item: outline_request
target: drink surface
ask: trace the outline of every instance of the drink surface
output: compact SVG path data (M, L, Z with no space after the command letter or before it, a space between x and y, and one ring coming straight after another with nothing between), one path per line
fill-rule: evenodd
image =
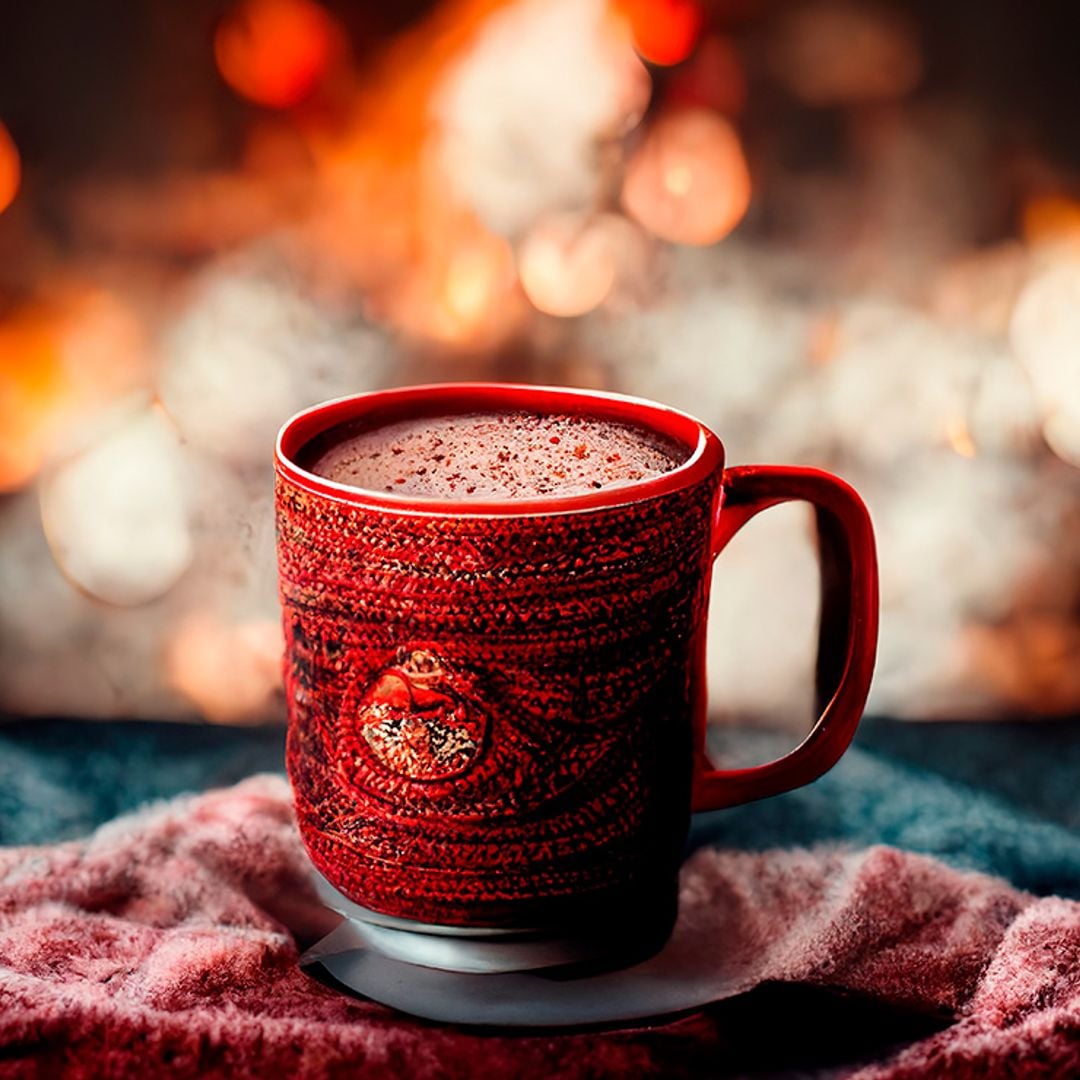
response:
M407 418L364 430L331 431L319 439L306 466L312 471L335 482L367 490L428 498L455 499L510 499L581 494L656 477L679 466L689 454L684 447L645 428L595 416L508 411Z

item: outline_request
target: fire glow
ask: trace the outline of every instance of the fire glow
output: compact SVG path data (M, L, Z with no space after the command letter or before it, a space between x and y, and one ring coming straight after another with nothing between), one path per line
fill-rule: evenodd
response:
M554 215L539 223L524 240L518 253L518 265L523 289L531 302L540 310L556 316L572 316L584 314L599 305L612 289L616 274L615 256L607 233L602 224L579 220L574 216Z
M0 122L0 213L7 209L15 199L21 183L21 162L18 150L7 128Z
M214 51L221 77L237 93L253 102L270 108L283 109L298 105L313 95L327 75L340 39L340 31L324 8L311 0L240 0L219 25L214 38Z
M855 478L879 517L888 625L876 706L899 715L1014 708L1080 709L1080 690L1049 694L1046 684L1072 662L1080 541L1072 515L1080 488L1080 209L1078 177L1034 148L1004 164L992 110L937 84L925 30L887 5L811 0L793 6L665 0L443 0L411 18L386 6L369 24L337 1L235 0L198 43L208 90L161 123L161 169L127 173L102 142L102 165L57 178L22 115L6 114L20 143L0 124L0 477L12 554L0 568L0 587L35 601L0 613L0 644L13 655L0 705L21 710L199 714L226 723L276 714L273 560L266 455L282 418L315 401L396 382L500 378L586 384L662 399L715 425L739 459L817 461ZM748 680L745 704L794 717L784 673L749 663L775 649L766 627L743 624L745 654L713 681ZM761 576L752 558L806 568L814 551L775 552L766 532L731 591ZM140 101L175 99L148 48L138 78ZM1065 643L1039 660L1039 676L1026 676L1033 641ZM228 649L245 659L235 681L219 655ZM987 669L1008 656L1006 688ZM158 4L162 25L188 25Z
M0 491L11 491L23 485L37 473L45 457L53 435L66 408L68 395L68 381L61 362L58 342L52 322L44 311L31 310L17 313L0 324L0 384L4 388L0 398L0 425L5 435L0 442Z
M627 19L635 46L645 59L657 65L665 66L677 64L689 56L700 34L704 20L703 12L696 0L618 0L615 9Z
M751 189L750 177L737 134L729 122L717 114L701 109L686 109L658 118L627 167L622 196L625 211L654 235L674 243L710 245L719 241L737 225L749 208Z

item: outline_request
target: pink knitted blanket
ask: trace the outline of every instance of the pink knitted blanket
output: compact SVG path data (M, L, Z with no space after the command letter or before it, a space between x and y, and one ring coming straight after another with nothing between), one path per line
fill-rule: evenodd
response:
M541 1035L497 1034L423 1023L328 989L297 970L298 950L328 930L334 921L313 901L284 779L264 775L229 789L161 804L106 825L86 840L48 847L0 849L0 1074L7 1076L263 1076L466 1077L747 1074L790 1034L793 1020L763 991L677 1021L616 1031ZM1080 904L1056 898L1036 898L988 876L954 871L929 858L879 846L858 852L828 848L748 854L702 851L685 866L682 907L707 927L706 939L747 970L748 985L779 982L846 993L849 1001L875 1001L880 1013L917 1011L940 1018L940 1030L898 1049L881 1049L877 1060L841 1072L862 1077L1080 1077ZM832 1012L831 1026L812 1041L818 1049L831 1039L840 1053L855 1035Z

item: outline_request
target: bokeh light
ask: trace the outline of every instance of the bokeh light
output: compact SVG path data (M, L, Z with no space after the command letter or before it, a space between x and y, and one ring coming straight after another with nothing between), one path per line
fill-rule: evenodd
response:
M584 211L597 203L603 187L601 147L616 149L618 140L635 127L647 110L653 83L622 27L599 0L521 0L503 7L486 20L468 49L451 63L432 91L431 114L436 126L437 159L442 173L442 197L449 193L469 207L487 229L512 239L518 239L541 215L554 209Z
M615 280L610 291L603 301L604 308L616 314L640 308L654 298L662 273L657 257L658 241L623 214L607 213L598 216L593 222L591 231L600 233L611 254L615 269Z
M626 18L629 24L635 47L642 56L653 64L665 66L679 63L689 56L700 34L704 19L701 7L695 0L617 0L615 10Z
M1080 467L1080 255L1073 255L1054 262L1028 284L1017 303L1010 327L1010 340L1013 350L1027 372L1044 419L1043 434L1051 448L1064 460Z
M7 209L16 197L21 183L21 164L19 152L7 128L0 122L0 213Z
M427 325L432 335L447 344L463 344L486 341L502 322L500 310L516 280L511 249L502 238L475 231L441 259L436 259L433 268L436 293L432 307L426 318L421 307L413 310L419 317L418 326Z
M256 104L279 109L295 106L309 98L318 88L327 74L340 41L339 30L329 13L313 0L241 0L218 25L214 40L215 59L223 79L236 92Z
M276 619L256 619L233 623L205 611L192 615L179 622L166 645L165 668L170 685L187 699L208 720L219 723L232 723L264 720L279 690L283 643L280 625Z
M522 287L530 302L539 310L552 315L566 317L581 315L598 306L610 292L616 277L615 257L608 232L595 222L570 214L552 214L538 222L521 243L518 253L518 271Z
M445 309L455 324L465 327L479 321L489 306L496 288L499 272L498 262L492 259L490 252L479 246L458 252L450 261L446 273L443 297Z
M0 491L11 491L21 486L33 477L42 465L55 430L69 402L70 386L62 360L56 325L51 315L39 309L27 309L15 313L0 324Z
M67 424L146 384L144 329L130 307L112 292L77 281L60 279L52 283L48 293L0 318L0 479L0 491L11 491L23 486L37 474Z
M731 124L716 113L702 109L675 110L657 119L628 163L622 191L622 204L630 216L659 238L682 244L709 245L726 236L744 216L750 203L751 181L739 138Z
M57 290L57 303L62 305L62 314L57 320L56 331L59 353L73 396L78 401L80 413L87 414L103 405L148 385L150 377L150 347L147 329L129 299L102 287L80 283L72 283L62 290Z
M167 593L188 568L193 556L193 541L187 517L187 493L178 436L160 408L133 402L99 424L106 429L90 439L89 445L48 471L40 486L41 519L53 558L68 580L97 600L120 606L142 605Z
M1060 193L1051 193L1033 197L1023 206L1022 221L1022 232L1025 240L1032 245L1055 244L1065 242L1080 245L1080 201Z

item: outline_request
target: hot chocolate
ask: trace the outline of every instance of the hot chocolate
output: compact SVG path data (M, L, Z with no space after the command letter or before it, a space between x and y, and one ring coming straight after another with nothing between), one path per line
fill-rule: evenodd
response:
M356 488L424 498L495 500L577 495L658 476L680 465L688 455L684 447L644 428L595 416L507 411L409 418L362 430L344 430L323 436L312 449L307 467L321 476Z

